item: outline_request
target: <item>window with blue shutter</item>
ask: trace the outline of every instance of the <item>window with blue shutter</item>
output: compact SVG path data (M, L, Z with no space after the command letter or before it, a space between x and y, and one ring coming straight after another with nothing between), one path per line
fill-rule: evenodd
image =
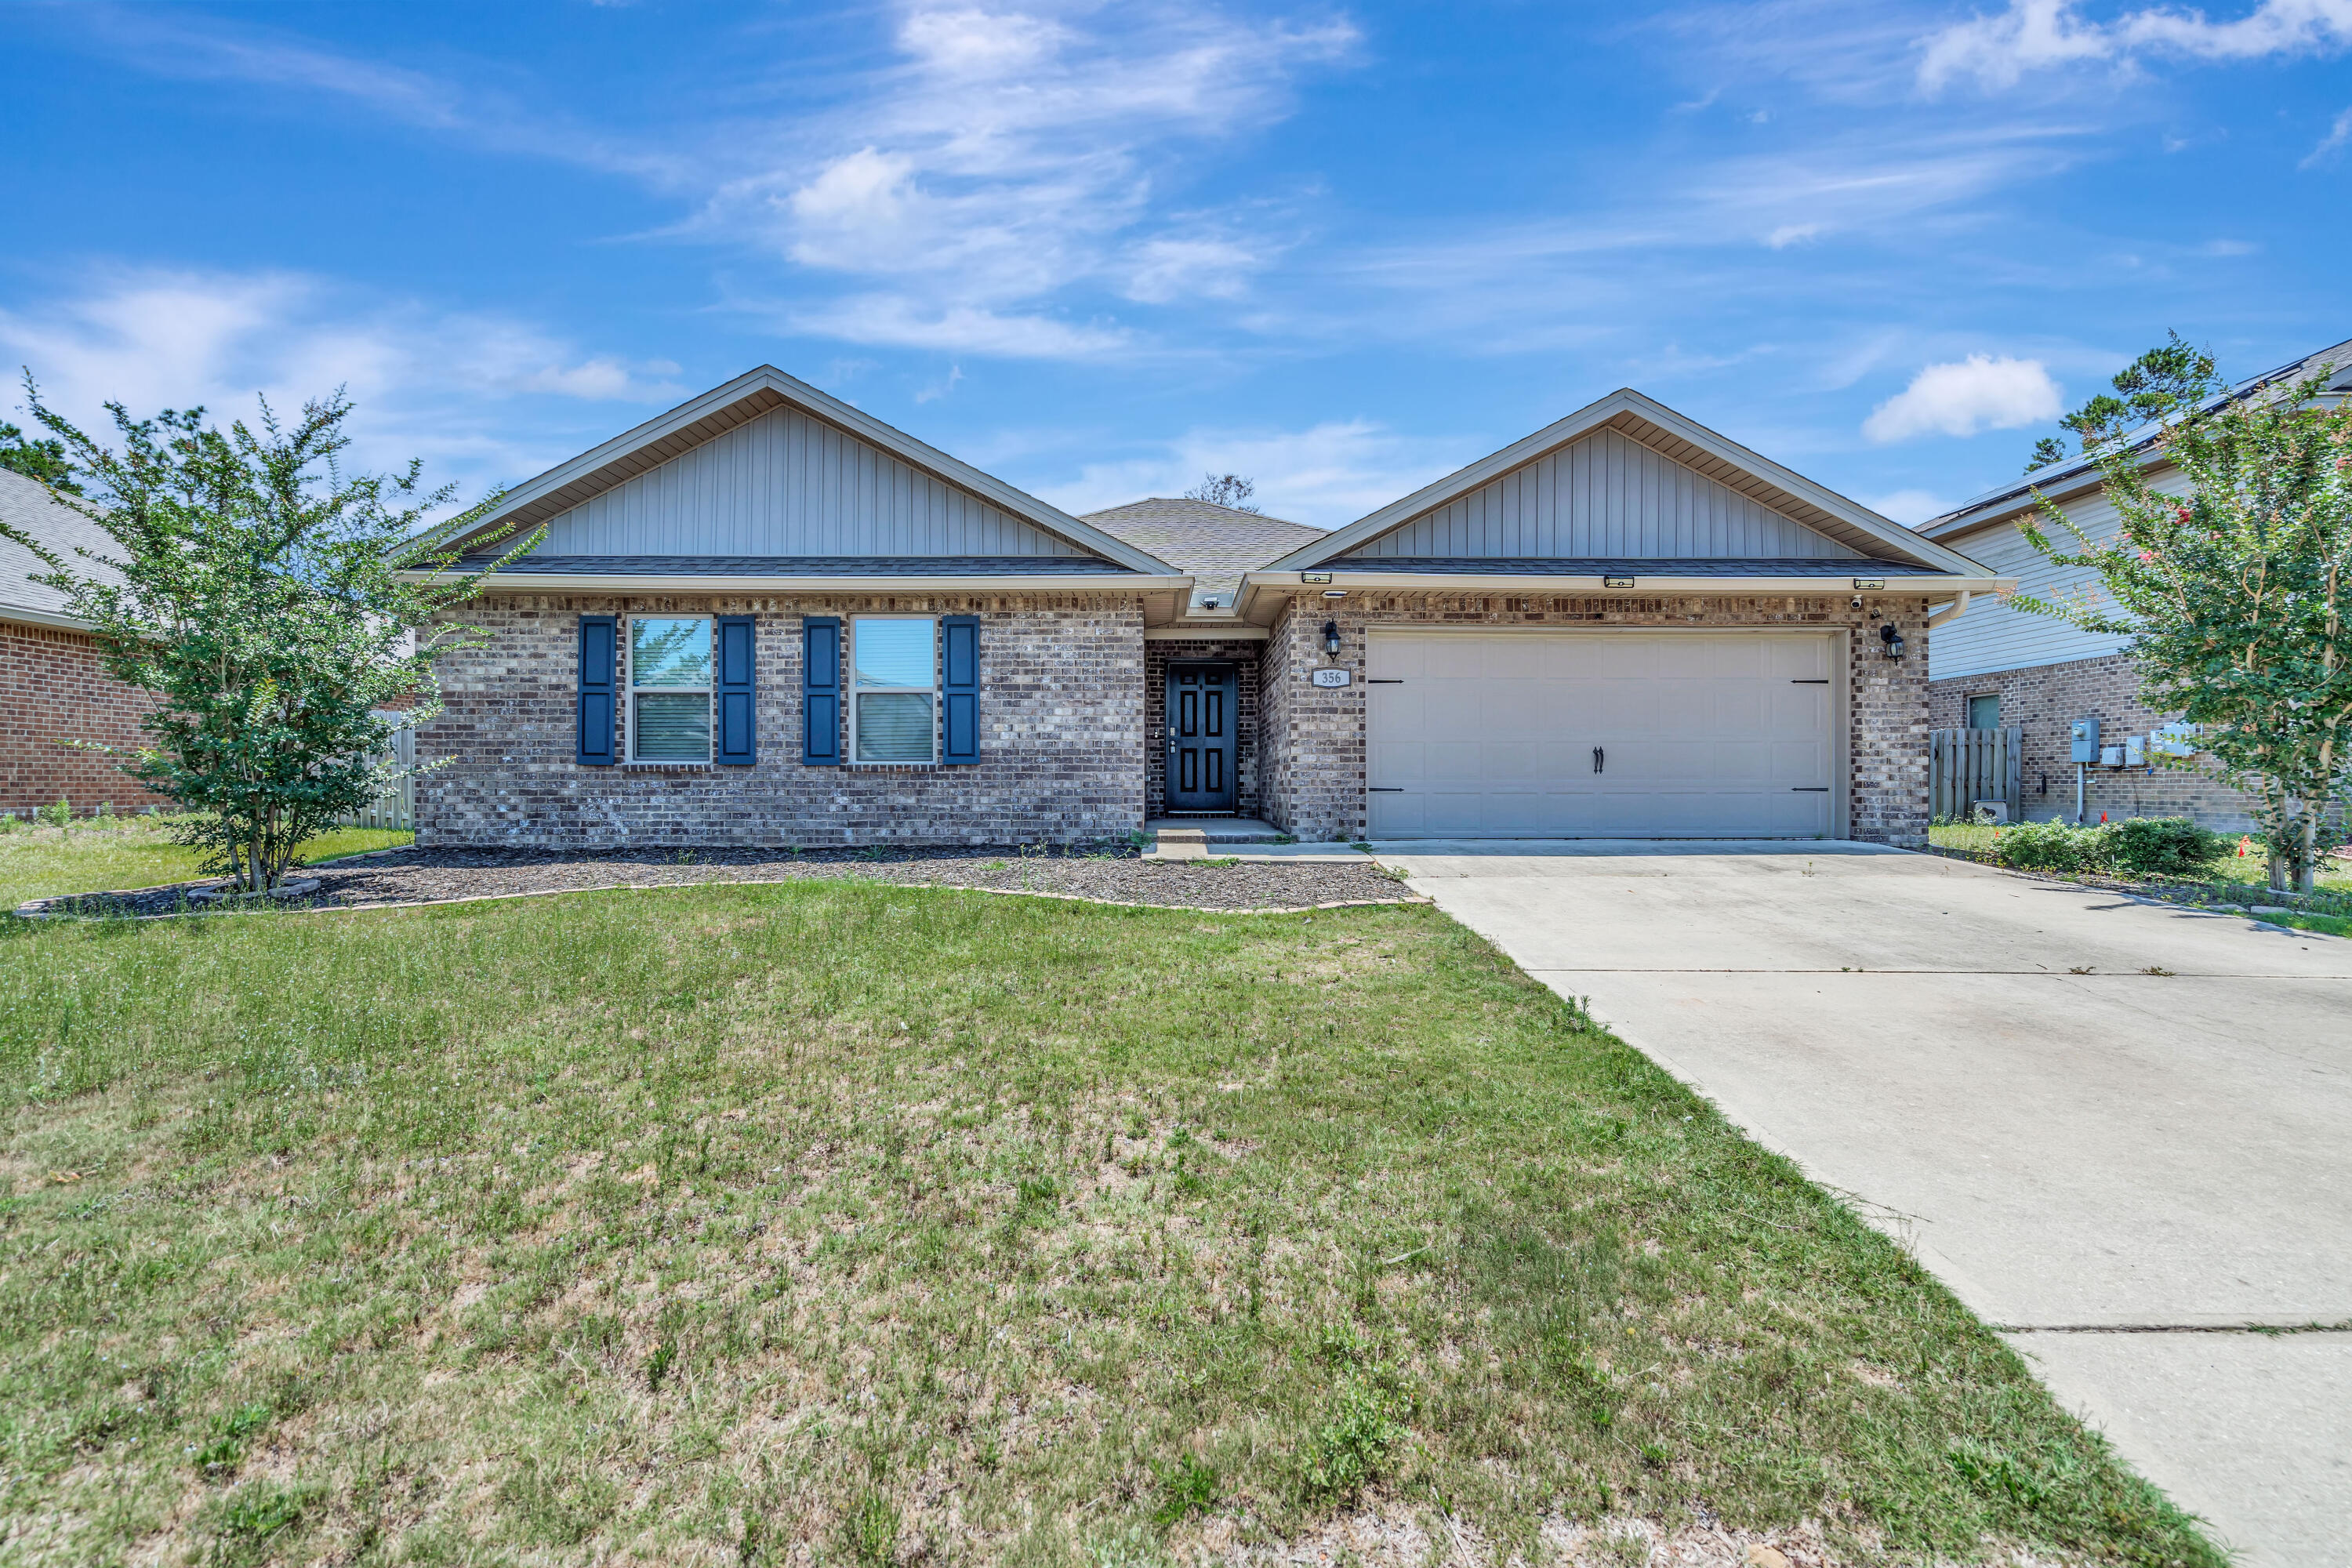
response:
M979 617L975 616L942 616L941 690L943 726L941 762L948 764L971 764L980 762L980 728L978 702L980 675Z
M579 626L578 695L576 711L577 763L586 765L613 765L615 762L615 732L617 642L615 616L582 616Z
M803 763L809 765L838 765L841 762L841 711L842 689L841 623L837 617L803 617Z
M750 616L717 616L714 695L718 736L716 762L727 765L750 765L756 760L754 671L756 641L754 618Z

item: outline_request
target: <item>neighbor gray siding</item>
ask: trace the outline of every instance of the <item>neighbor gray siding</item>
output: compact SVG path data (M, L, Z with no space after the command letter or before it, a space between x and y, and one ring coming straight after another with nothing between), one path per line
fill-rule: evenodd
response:
M2057 618L2016 609L1988 595L1979 595L1960 618L1933 631L1929 655L1931 679L1939 679L2097 658L2122 651L2129 640L2126 637L2088 633ZM1944 542L2001 576L2017 578L2020 593L2053 603L2084 595L2103 603L2096 574L2084 568L2055 566L2032 548L2015 523L2006 522ZM2095 542L2111 535L2119 519L2100 491L2064 509L2071 525ZM2158 490L2177 490L2187 483L2173 474L2152 481ZM2052 542L2063 550L2074 542L2058 533Z
M1547 455L1350 552L1367 557L1426 557L1854 558L1857 552L1612 430L1601 430Z
M550 555L845 556L1080 556L1087 553L849 435L788 407L756 417L552 518L539 553Z

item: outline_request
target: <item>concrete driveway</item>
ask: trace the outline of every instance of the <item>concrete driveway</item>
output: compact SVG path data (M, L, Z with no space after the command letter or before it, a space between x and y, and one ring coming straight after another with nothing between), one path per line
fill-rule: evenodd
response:
M2352 1564L2352 945L1861 844L1521 842L1379 844L1378 857L1559 993L1589 997L1595 1015L1712 1098L1731 1118L1891 1230L2035 1364L2056 1393L2252 1565Z

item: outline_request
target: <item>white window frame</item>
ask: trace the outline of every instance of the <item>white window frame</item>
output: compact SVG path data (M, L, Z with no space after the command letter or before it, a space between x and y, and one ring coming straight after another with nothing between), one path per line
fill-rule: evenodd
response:
M938 766L940 748L940 617L878 614L846 617L850 636L845 668L850 697L850 710L847 715L849 762L857 766ZM868 621L921 621L929 625L930 636L930 685L864 688L857 680L856 642L861 626ZM866 695L920 694L929 697L930 709L929 755L922 759L866 759L860 754L858 710Z
M712 675L716 673L717 652L715 617L709 615L651 613L622 618L624 720L626 739L625 762L632 765L686 767L713 765L717 742L715 708L711 708L709 725L709 745L703 759L645 758L637 756L636 700L639 694L634 677L634 628L638 620L689 621L698 620L706 624L710 640ZM698 689L694 688L666 686L645 689L657 694L690 695ZM715 682L708 682L700 689L709 709L715 701Z

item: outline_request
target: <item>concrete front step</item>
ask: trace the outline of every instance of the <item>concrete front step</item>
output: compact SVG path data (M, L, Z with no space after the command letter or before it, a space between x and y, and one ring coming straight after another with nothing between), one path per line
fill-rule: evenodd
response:
M1147 828L1160 843L1220 844L1276 843L1289 836L1260 820L1234 818L1160 818L1147 822Z

